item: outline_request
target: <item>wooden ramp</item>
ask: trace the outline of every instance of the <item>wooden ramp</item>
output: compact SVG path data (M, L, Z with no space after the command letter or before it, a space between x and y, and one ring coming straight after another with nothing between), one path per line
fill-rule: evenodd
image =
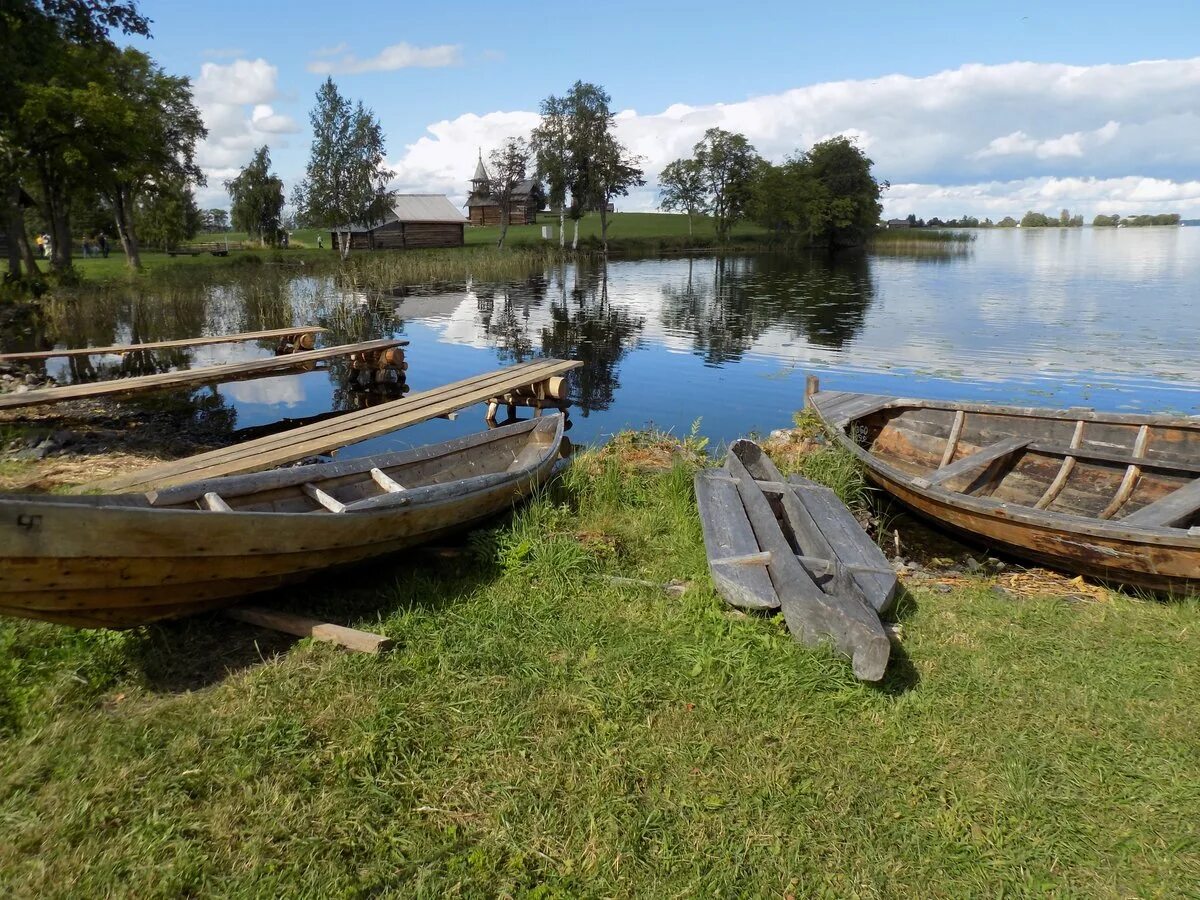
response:
M0 354L0 362L23 360L38 360L59 357L72 357L115 354L125 354L144 351L262 340L279 339L305 349L312 349L315 336L328 330L318 326L291 326L291 327L226 335L168 340L126 345L119 345Z
M344 414L322 422L156 466L81 487L78 491L147 491L225 475L262 471L359 442L470 406L487 402L495 397L544 383L583 364L579 362L545 359L479 375L367 409Z
M404 340L386 339L280 355L246 362L182 370L97 382L34 390L0 396L0 410L56 403L66 401L161 390L286 373L311 363L352 354L372 354L409 343Z

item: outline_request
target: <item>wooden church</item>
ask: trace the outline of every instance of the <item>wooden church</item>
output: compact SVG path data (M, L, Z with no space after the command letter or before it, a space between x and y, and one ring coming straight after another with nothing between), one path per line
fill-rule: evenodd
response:
M469 225L500 225L500 209L496 200L491 198L489 189L490 179L480 155L474 175L471 180L471 188L467 202ZM538 212L544 204L542 189L536 179L526 179L518 184L514 190L509 215L509 225L535 224Z

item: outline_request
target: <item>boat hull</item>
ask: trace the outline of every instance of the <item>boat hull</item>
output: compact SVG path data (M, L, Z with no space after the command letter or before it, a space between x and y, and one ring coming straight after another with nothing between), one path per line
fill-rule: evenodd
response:
M411 502L350 512L213 511L197 508L163 508L104 505L106 498L0 499L0 613L83 627L127 627L218 608L247 595L294 584L316 574L395 553L478 524L512 509L552 475L562 437L562 417L546 417L539 425L520 427L510 444L523 437L535 451L528 463L508 472L502 462L481 457L476 467L499 469L414 489ZM466 467L458 456L447 453L445 467L454 474ZM203 486L217 494L234 479L214 479ZM509 460L516 452L504 445Z
M1083 409L1056 410L931 401L861 394L816 391L808 400L837 441L861 461L870 480L923 518L996 551L1074 574L1163 593L1192 594L1200 592L1200 504L1196 494L1200 469L1200 420L1186 417L1099 413Z

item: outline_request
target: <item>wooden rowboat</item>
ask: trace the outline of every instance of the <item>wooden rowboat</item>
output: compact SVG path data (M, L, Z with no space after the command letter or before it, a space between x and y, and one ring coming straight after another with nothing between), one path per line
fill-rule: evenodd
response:
M564 445L562 415L551 415L427 447L353 460L217 478L146 493L84 496L8 496L0 503L0 613L85 627L125 627L221 607L240 597L298 581L318 571L391 553L479 522L511 508L549 477Z
M995 549L1067 572L1158 591L1185 593L1200 591L1200 418L1106 413L1077 408L1060 410L931 401L810 389L808 400L838 441L865 464L869 478L916 512Z
M891 646L877 614L860 587L859 576L869 580L882 573L896 579L884 560L885 573L868 572L843 564L833 543L845 543L839 526L831 521L819 495L805 494L802 487L787 482L757 444L740 440L731 447L724 470L702 470L694 477L697 500L713 584L731 605L748 609L780 609L794 638L809 645L827 641L851 659L856 677L875 682L884 676Z

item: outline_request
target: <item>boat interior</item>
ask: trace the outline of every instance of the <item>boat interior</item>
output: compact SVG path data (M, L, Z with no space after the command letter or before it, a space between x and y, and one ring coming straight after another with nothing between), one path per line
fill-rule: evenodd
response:
M975 412L927 405L881 409L849 423L848 434L876 459L911 477L918 487L934 485L963 494L1052 512L1151 527L1191 528L1200 525L1200 425L1117 422L1035 416L1017 413Z

